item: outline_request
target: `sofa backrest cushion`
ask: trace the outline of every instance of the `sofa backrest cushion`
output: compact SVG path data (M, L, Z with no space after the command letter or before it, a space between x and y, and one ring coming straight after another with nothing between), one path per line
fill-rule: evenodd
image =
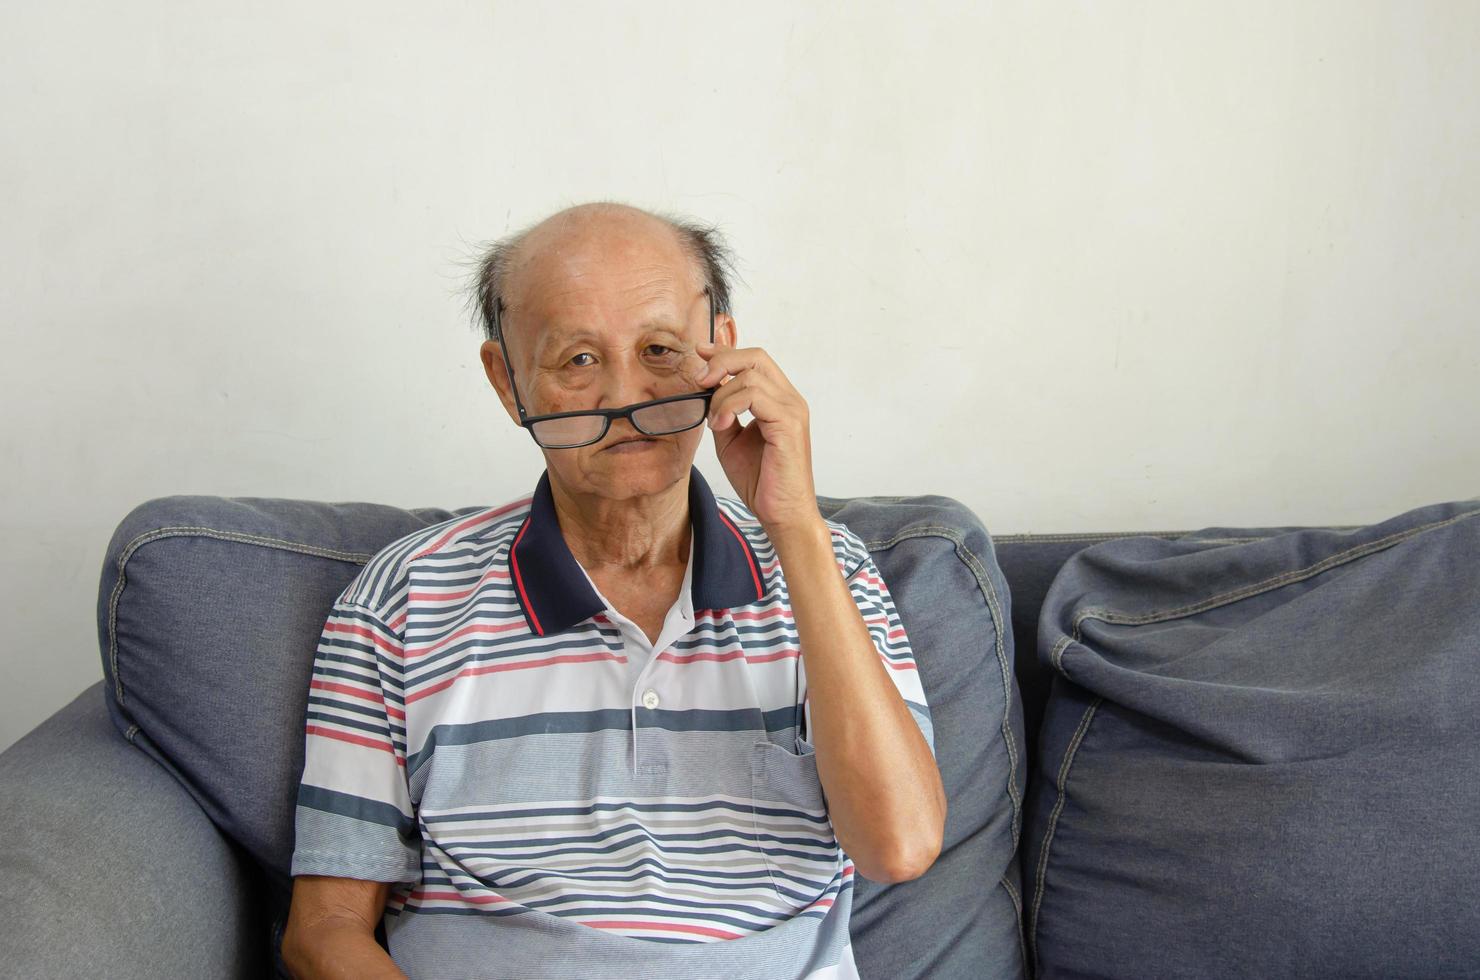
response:
M120 731L178 778L216 825L258 862L269 886L267 914L277 920L286 909L310 676L316 644L334 599L374 554L400 536L481 508L406 510L373 504L182 495L149 500L123 519L108 549L99 595L99 630L112 716ZM969 510L946 497L819 499L824 515L846 523L867 542L890 590L912 646L931 711L936 753L950 803L943 854L923 878L886 887L856 878L853 923L855 956L885 977L1024 976L1017 853L1025 763L1008 612L1010 600L986 530Z
M1480 503L1480 499L1423 507L1353 530L1308 529L1232 544L1221 527L1176 538L1131 537L1084 548L1065 563L1041 606L1038 653L1056 675L1039 735L1023 851L1031 951L1041 974L1155 976L1441 976L1466 974L1480 961L1480 630Z
M335 597L382 545L407 533L480 508L407 510L374 504L177 494L147 501L130 512L116 529L105 557L98 599L98 626L110 712L121 733L178 777L213 822L266 871L275 905L287 901L298 776L302 772L307 698L316 643Z

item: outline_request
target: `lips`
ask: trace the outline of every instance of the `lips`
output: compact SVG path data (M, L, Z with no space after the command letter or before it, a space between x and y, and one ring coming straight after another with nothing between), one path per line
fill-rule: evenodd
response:
M605 448L612 449L622 445L634 442L656 442L657 440L652 437L636 436L620 440Z

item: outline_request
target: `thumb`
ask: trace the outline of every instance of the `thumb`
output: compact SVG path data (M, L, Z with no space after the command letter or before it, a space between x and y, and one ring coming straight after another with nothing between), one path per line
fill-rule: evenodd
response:
M722 454L727 446L740 434L744 427L736 416L727 412L722 412L719 416L709 421L717 452Z

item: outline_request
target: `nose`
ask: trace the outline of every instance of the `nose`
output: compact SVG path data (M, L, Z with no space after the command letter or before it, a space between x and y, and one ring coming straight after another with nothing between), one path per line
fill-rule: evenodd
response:
M659 378L643 364L635 354L630 356L615 358L608 365L608 369L604 374L601 397L599 408L617 408L661 397L662 392L658 391ZM630 427L630 420L616 420Z

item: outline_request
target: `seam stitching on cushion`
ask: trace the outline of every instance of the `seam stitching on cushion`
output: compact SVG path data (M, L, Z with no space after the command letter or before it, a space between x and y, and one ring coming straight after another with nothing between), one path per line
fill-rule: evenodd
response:
M1062 637L1052 648L1050 654L1051 663L1059 673L1067 678L1067 674L1062 665L1062 657L1063 651L1069 643L1078 641L1079 629L1083 619L1076 619L1073 637L1068 636Z
M1156 537L1179 536L1191 533L1189 529L1163 531L1090 532L1082 533L1032 533L1006 534L994 537L995 542L1056 542L1102 540L1138 536L1151 536Z
M1004 628L1001 605L994 586L979 559L964 543L963 536L954 528L938 525L923 525L902 531L887 540L864 542L870 551L891 548L903 540L927 536L942 537L952 542L958 558L972 573L987 604L994 623L994 644L1002 679L1004 698L1004 708L1000 728L1009 757L1008 791L1013 810L1011 829L1013 852L1017 849L1021 833L1022 793L1016 782L1018 753L1011 729L1011 666L1007 661L1002 633Z
M1183 617L1231 603L1314 576L1330 569L1395 545L1426 531L1480 516L1480 510L1474 510L1443 520L1400 531L1383 538L1339 552L1304 568L1291 570L1261 581L1181 607L1141 614L1123 613L1099 607L1084 610L1075 617L1075 640L1081 621L1091 618L1116 624L1140 625Z
M1196 529L1157 530L1114 532L1058 533L1025 533L994 535L994 541L1015 543L1030 542L1058 542L1120 539L1128 537L1181 537L1196 533ZM1222 541L1235 542L1261 541L1275 534L1266 535L1234 536L1214 538L1201 538L1196 540L1211 542ZM1367 525L1321 525L1312 527L1329 530L1356 530Z
M1020 959L1025 976L1029 969L1029 965L1023 935L1023 911L1021 897L1005 874L999 879L999 883L1007 893L1015 911L1015 930Z
M880 495L857 498L841 498L824 495L817 495L819 499L829 503L838 502L840 507L849 500L858 500L894 503L917 499L918 495L912 496L908 495L896 496Z
M144 532L132 539L120 553L117 561L118 579L110 595L108 624L109 644L109 665L114 675L116 699L121 708L125 703L125 694L118 663L117 620L118 605L127 582L126 565L135 552L145 544L168 537L191 536L214 538L364 564L373 556L368 554L339 551L270 537L218 530L201 526L168 526Z
M1094 715L1104 697L1097 697L1087 709L1070 743L1057 780L1057 800L1051 814L1035 876L1036 882L1034 901L1030 919L1029 942L1033 955L1034 975L1042 974L1037 935L1037 929L1046 880L1046 871L1057 821L1066 800L1066 785L1071 766Z
M1396 544L1427 530L1448 525L1480 514L1479 509L1394 534L1338 553L1302 569L1284 573L1243 589L1235 590L1187 607L1135 617L1106 610L1086 610L1075 617L1072 636L1064 636L1052 648L1050 660L1061 675L1072 682L1063 667L1062 654L1069 644L1079 642L1081 625L1090 618L1126 624L1140 624L1187 615L1256 594L1289 582L1307 578L1333 567ZM1035 975L1041 971L1037 931L1046 878L1046 872L1057 821L1066 800L1066 785L1071 766L1097 708L1105 699L1099 695L1089 706L1069 746L1057 780L1057 799L1050 818L1036 872L1036 886L1028 941L1033 952Z

